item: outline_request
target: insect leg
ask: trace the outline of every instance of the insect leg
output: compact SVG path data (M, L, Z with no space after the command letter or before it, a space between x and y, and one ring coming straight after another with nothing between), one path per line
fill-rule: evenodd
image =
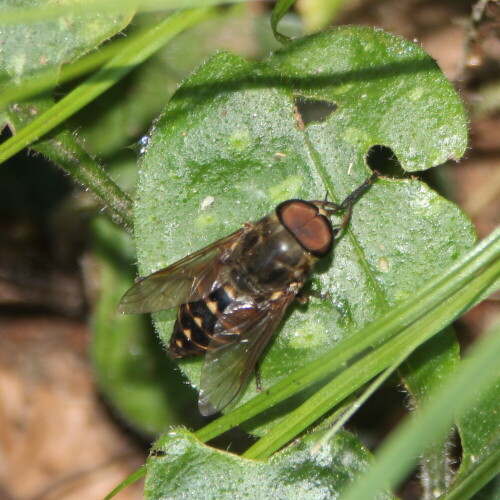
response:
M337 239L339 236L342 230L348 223L351 217L353 204L352 200L350 200L347 205L347 209L341 221L338 225L334 226L333 229L334 238Z
M309 302L309 298L312 297L323 301L328 299L328 294L309 289L301 288L295 298L301 305L307 305Z
M257 360L256 366L255 364L254 371L256 384L256 388L258 392L262 392L263 390L260 371L259 363Z

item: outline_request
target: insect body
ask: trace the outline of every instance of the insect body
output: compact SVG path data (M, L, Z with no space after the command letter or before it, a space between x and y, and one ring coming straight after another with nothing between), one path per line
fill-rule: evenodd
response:
M249 376L288 307L312 273L315 261L330 252L336 235L349 220L353 202L365 191L377 176L376 172L354 191L340 204L324 201L289 200L278 205L275 211L256 222L244 224L243 228L179 261L138 281L122 298L118 309L124 313L154 312L180 306L168 350L172 357L179 358L194 354L205 354L201 380L199 407L202 415L210 415L224 408L234 399ZM346 214L339 225L333 227L328 216L346 208Z

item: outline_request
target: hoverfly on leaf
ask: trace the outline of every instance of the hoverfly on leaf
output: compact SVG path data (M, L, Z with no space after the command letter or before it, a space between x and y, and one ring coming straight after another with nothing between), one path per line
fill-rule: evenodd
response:
M349 220L353 203L372 183L379 175L375 172L339 204L326 201L292 199L279 204L274 212L255 222L245 223L241 229L165 268L137 281L120 300L119 309L122 313L148 313L179 307L168 349L170 357L179 358L195 354L205 354L200 383L199 408L202 415L208 416L221 410L233 401L247 380L288 307L311 275L316 261L329 253L336 236ZM343 210L347 211L339 225L332 226L328 216Z

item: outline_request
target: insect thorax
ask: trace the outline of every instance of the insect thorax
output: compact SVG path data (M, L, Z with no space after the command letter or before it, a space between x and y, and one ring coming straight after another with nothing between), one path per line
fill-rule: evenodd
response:
M277 291L288 292L291 286L296 290L301 287L310 275L316 259L306 251L280 222L275 215L271 214L251 225L233 250L228 262L230 284L240 293L267 298Z

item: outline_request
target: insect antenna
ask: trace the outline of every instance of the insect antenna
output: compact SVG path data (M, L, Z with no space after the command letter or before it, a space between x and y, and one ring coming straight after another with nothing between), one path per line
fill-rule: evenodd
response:
M344 199L340 204L333 202L327 201L328 191L326 194L324 200L320 201L311 201L323 209L327 216L333 215L335 213L343 210L347 208L349 214L353 204L371 185L380 175L377 171L374 171L372 175L368 178L359 186Z
M334 227L335 235L337 237L341 230L346 226L350 219L354 202L363 194L380 175L377 171L374 171L372 175L368 178L352 192L339 204L327 201L327 195L324 200L325 201L319 202L327 216L330 216L345 209L347 210L340 223Z
M339 210L345 208L352 203L363 194L380 175L377 171L374 171L370 177L366 179L363 183L346 197L339 206Z

